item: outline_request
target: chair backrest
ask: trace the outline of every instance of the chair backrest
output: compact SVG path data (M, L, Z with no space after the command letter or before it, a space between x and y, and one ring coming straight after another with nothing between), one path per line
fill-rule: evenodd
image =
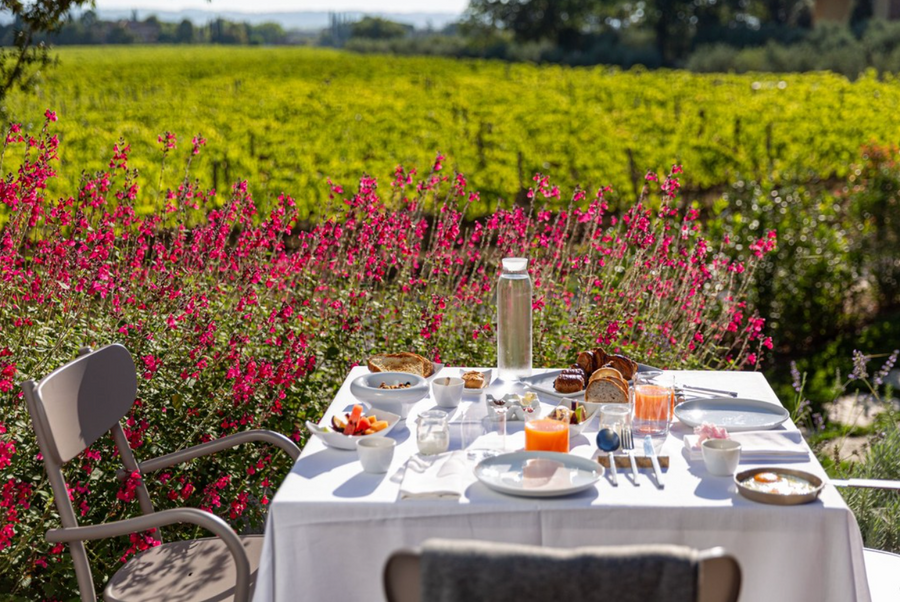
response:
M79 454L116 425L128 412L136 399L137 385L135 365L129 352L123 345L113 344L79 357L54 371L39 382L34 389L34 401L44 423L45 429L36 429L38 438L43 437L57 462L64 464Z
M136 398L137 380L134 362L128 350L120 344L113 344L94 351L83 349L79 357L54 371L39 382L28 380L21 384L50 483L54 493L54 500L63 527L69 528L78 527L76 516L69 498L62 469L63 464L74 458L108 431L112 434L125 469L130 473L139 469L119 421L128 413ZM84 602L95 602L96 595L86 552L83 542L77 541L69 544L79 585L81 597ZM142 481L137 484L136 491L142 511L146 514L153 513L153 507L146 487Z
M700 552L697 602L736 602L740 591L741 581L741 569L735 558L726 554L722 547ZM391 555L385 566L383 580L387 602L421 602L421 584L420 569L421 553L417 551L401 550Z

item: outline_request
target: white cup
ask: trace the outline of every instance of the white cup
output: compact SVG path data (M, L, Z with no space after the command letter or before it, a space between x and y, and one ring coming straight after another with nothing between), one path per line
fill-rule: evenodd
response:
M396 439L386 437L365 438L357 441L357 448L360 461L365 472L374 473L386 473L390 467L393 457L396 444Z
M741 444L735 441L728 439L707 439L701 444L702 452L702 456L707 469L712 475L719 476L732 476L735 472L739 464L741 453Z
M465 383L461 378L451 377L437 377L432 382L432 389L434 398L437 406L444 408L456 408L460 403Z

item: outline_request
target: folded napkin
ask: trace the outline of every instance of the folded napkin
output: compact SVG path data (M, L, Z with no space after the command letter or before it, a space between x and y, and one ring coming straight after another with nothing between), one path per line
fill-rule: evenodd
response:
M475 600L489 600L493 602L522 602L528 600L562 600L568 602L588 602L607 599L619 602L693 602L697 599L698 553L689 548L666 545L655 545L558 549L477 541L436 540L424 541L420 569L422 600L433 602L469 602Z
M400 500L438 500L442 499L457 500L461 497L470 480L466 477L471 471L471 467L466 461L465 451L455 451L433 456L413 455L406 464L400 488Z
M741 444L741 462L755 462L799 461L809 459L809 449L799 431L749 431L729 434L729 438ZM702 461L702 451L698 443L699 435L688 434L683 437L684 445L690 460Z

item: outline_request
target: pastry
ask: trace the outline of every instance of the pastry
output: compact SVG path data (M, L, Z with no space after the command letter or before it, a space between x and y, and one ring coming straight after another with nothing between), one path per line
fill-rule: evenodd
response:
M620 372L622 376L625 380L631 380L637 371L637 363L625 356L617 354L608 357L608 361L607 363Z
M584 371L585 379L589 379L596 368L600 366L600 364L595 364L593 354L587 351L583 351L579 353L576 361L578 366Z
M463 388L470 389L480 389L485 386L485 382L483 373L476 371L470 371L460 375L465 384Z
M574 393L584 390L585 380L580 370L563 370L558 376L554 382L554 388L557 392L564 393Z

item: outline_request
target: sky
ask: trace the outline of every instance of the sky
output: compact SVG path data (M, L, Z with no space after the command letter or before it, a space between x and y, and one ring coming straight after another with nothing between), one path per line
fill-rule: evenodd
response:
M171 11L177 11L185 9L199 9L264 13L271 12L326 11L343 11L408 13L412 12L453 13L461 13L468 6L468 0L254 0L250 3L246 0L177 0L96 0L97 7L101 9L147 9Z

